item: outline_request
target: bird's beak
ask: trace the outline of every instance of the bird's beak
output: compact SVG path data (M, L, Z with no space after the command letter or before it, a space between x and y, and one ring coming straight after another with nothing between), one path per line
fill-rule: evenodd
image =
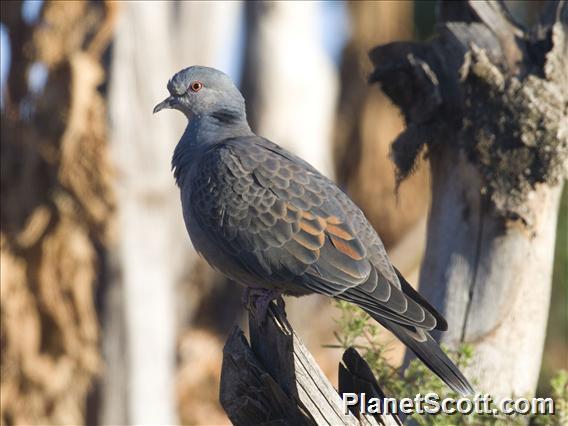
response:
M170 96L163 101L155 106L153 110L153 114L154 114L164 109L169 109L174 108L174 107L177 102L174 96Z

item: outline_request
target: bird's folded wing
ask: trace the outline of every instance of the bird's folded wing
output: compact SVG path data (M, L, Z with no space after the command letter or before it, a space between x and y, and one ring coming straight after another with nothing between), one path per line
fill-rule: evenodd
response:
M350 301L373 313L406 325L414 325L427 329L436 328L436 317L417 300L405 293L378 237L359 209L338 187L306 163L279 147L259 137L243 137L225 141L209 151L199 163L204 173L197 173L191 196L191 207L204 230L213 241L245 270L262 281L290 282L309 290Z

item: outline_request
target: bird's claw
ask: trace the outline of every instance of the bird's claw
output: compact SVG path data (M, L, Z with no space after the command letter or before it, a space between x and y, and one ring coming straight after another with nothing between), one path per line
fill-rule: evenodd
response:
M246 287L243 294L243 302L247 310L249 310L261 322L265 321L269 306L271 301L276 299L277 303L284 302L281 298L282 294L282 290L274 289L254 288Z

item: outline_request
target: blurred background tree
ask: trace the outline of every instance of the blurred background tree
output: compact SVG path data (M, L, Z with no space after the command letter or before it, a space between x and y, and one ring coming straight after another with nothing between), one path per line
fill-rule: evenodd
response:
M348 11L352 30L343 52L341 62L341 94L336 118L334 156L337 178L358 205L362 208L388 248L392 248L413 226L423 227L429 198L428 173L427 168L422 167L407 181L397 197L395 193L395 166L389 158L390 144L404 128L403 119L398 110L386 96L376 87L369 87L367 80L372 69L368 56L369 50L378 44L384 44L397 40L411 40L414 36L414 6L412 2L349 2ZM401 269L406 275L417 271L423 243L416 241L415 253L406 253L407 259Z
M194 255L183 226L179 197L169 169L170 156L185 124L181 114L151 116L152 107L166 96L166 80L181 68L197 63L221 68L240 84L247 98L253 129L298 153L338 181L364 210L384 239L395 264L416 284L425 240L426 213L430 196L427 166L421 168L395 192L395 170L389 158L390 143L405 126L397 110L378 88L366 85L371 66L366 53L373 46L396 40L425 39L434 31L434 2L270 3L246 2L28 2L2 2L1 257L1 424L107 424L150 423L219 424L228 422L217 402L222 343L236 317L241 322L240 289L222 278ZM565 189L559 224L551 310L541 383L560 367L568 367L567 316L568 272L566 230L567 203ZM336 308L325 299L314 297L290 303L290 320L330 377L335 381L338 353L321 346L334 340ZM520 2L517 9L530 21L534 3ZM306 318L306 304L313 304L319 311L318 319ZM387 356L395 365L403 359L399 348Z
M117 23L114 41L109 56L109 76L108 97L110 132L109 144L116 173L118 239L111 251L110 261L112 272L103 312L103 349L109 372L101 378L102 424L176 423L176 338L184 333L202 299L211 289L206 280L193 280L197 257L188 241L180 210L179 192L171 180L170 161L176 143L183 131L185 120L178 114L151 117L151 109L157 100L166 96L165 84L174 72L190 64L198 63L224 67L221 57L232 27L236 26L239 9L239 3L203 2L123 2ZM200 346L189 338L185 345Z
M113 216L114 195L108 158L106 104L98 88L106 76L100 61L112 35L115 8L112 3L46 3L37 19L22 15L22 2L2 2L2 24L10 37L11 62L6 85L2 84L1 141L1 290L1 388L1 424L80 424L85 422L87 395L95 376L103 371L99 347L99 329L95 304L95 289L104 273L106 248L110 240L110 226Z

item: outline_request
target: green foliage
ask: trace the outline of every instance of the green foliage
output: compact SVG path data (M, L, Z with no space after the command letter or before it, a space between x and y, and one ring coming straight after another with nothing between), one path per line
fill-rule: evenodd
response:
M385 344L384 338L380 339L381 327L360 309L346 302L337 302L341 313L337 321L339 331L335 334L338 344L329 346L342 348L355 347L372 369L379 384L387 396L399 398L407 397L414 398L417 394L436 393L441 399L449 397L459 399L461 396L452 391L419 360L413 360L403 372L389 364L386 356L392 348L392 341ZM448 415L415 414L407 418L406 423L415 425L432 426L488 425L504 426L527 424L527 417L519 415L496 415L472 413L468 415L458 414ZM565 425L568 413L568 372L560 372L553 380L552 384L556 410L556 416L535 416L529 420L532 425ZM464 344L459 350L454 352L443 349L461 370L466 368L473 359L473 347Z
M552 290L543 361L543 365L538 388L538 394L546 394L550 392L549 384L552 377L559 369L566 368L566 361L568 357L568 263L568 184L565 184L561 200L557 228L553 275Z
M396 386L403 382L398 377L398 370L390 365L386 360L386 355L391 349L390 345L379 342L379 338L380 328L369 316L360 309L349 303L341 301L336 302L341 310L341 316L337 321L340 332L334 334L339 344L334 346L345 349L349 347L355 347L372 369L379 383L385 383L393 386L392 390L400 390ZM390 390L390 387L384 387Z
M568 371L564 370L559 370L553 377L550 382L552 390L552 397L555 402L555 416L540 416L542 417L535 416L530 424L540 425L564 426L568 424Z

